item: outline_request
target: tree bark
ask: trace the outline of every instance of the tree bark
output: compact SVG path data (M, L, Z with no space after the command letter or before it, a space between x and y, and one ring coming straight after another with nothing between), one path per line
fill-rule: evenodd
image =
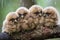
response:
M20 0L21 5L19 6L23 6L29 8L33 5L36 4L35 0Z
M45 34L41 35L36 35L39 37L36 37L36 36L31 39L34 40L32 39L36 40L40 40L49 39L56 38L60 38L60 26L56 26L52 31L53 31L51 34L51 32L44 35Z

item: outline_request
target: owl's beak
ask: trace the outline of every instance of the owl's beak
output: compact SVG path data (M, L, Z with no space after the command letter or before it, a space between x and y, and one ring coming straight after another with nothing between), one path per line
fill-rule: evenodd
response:
M15 20L15 23L17 23L17 20Z
M21 15L21 19L22 18L25 16Z
M41 16L43 14L40 13L39 15Z
M41 18L42 14L42 13L40 13L39 15Z

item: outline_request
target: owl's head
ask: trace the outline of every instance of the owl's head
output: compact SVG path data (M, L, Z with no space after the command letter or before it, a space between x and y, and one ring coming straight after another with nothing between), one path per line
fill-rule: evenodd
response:
M37 5L33 5L32 8L31 6L29 10L32 16L42 16L42 10L43 8L41 6Z
M43 12L45 20L45 22L47 26L56 25L56 24L58 21L58 14L57 10L53 7L48 7L44 8Z
M16 10L17 14L19 14L19 17L22 18L26 17L29 12L27 8L25 7L21 7Z
M6 17L6 20L9 21L13 22L17 22L17 18L19 17L17 13L15 12L9 12Z

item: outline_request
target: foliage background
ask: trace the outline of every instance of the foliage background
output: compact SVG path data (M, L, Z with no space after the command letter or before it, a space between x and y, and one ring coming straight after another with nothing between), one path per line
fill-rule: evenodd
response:
M1 26L2 28L3 21L8 13L14 11L18 8L20 7L20 0L0 0L0 32L1 30ZM34 0L38 3L36 4L39 5L43 7L44 8L50 6L54 6L59 12L60 14L60 0ZM54 40L60 40L60 39L53 39ZM52 40L52 39L48 39L51 40Z

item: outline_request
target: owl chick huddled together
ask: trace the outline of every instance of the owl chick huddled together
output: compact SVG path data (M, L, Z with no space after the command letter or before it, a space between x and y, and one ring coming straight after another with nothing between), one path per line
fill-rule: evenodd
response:
M5 32L11 34L12 32L12 40L13 38L17 40L17 39L24 40L36 40L34 38L38 37L39 35L39 37L45 34L51 33L52 31L50 28L56 27L58 20L58 14L57 10L53 7L47 7L43 9L44 8L38 5L34 5L32 6L28 9L25 7L20 7L15 11L17 12L12 12L8 13L8 14L5 19L3 23L2 32ZM16 33L14 35L14 32L18 32ZM46 31L47 30L49 31Z
M41 25L40 26L43 24L44 20L43 16L41 15L43 15L42 12L43 8L41 6L37 5L34 5L29 9L30 13L31 18L30 16L31 19L30 20L32 19L33 20L33 24L34 24L36 25L32 27L36 27L35 26L37 27L37 25Z
M17 27L16 23L17 25L17 18L19 17L17 13L16 15L16 12L9 12L6 17L4 21L3 22L2 32L7 32L5 33L11 34L12 32L16 32Z
M43 15L45 19L44 22L45 20L44 25L45 27L52 28L56 26L58 22L58 13L56 9L57 8L51 7L47 7L43 9L43 14L45 15Z

